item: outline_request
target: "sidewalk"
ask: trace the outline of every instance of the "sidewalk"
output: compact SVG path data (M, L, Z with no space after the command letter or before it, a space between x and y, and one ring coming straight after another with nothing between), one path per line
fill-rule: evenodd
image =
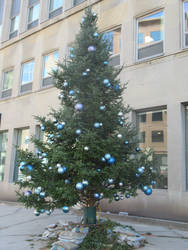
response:
M56 210L51 216L43 215L35 217L32 209L27 210L19 204L13 203L5 203L1 202L0 205L0 250L14 249L17 250L27 250L32 249L37 250L45 246L47 242L42 242L38 240L39 235L40 235L44 232L44 228L50 224L57 223L60 219L66 222L71 221L77 222L80 219L79 212L73 210L73 211L67 214L63 214L60 210ZM148 219L144 219L137 217L121 216L110 214L103 214L102 212L101 217L107 217L120 223L124 225L129 225L134 227L137 232L145 236L148 243L144 248L139 248L142 250L188 250L188 223L174 223L162 221Z

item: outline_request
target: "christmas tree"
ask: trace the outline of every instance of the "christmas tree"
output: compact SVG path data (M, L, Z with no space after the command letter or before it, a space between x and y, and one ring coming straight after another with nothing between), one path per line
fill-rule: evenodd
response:
M137 190L142 190L147 196L152 193L151 185L154 181L154 176L151 165L150 154L142 152L138 146L138 142L135 130L131 123L126 118L131 109L123 104L122 94L126 87L120 84L119 76L121 69L109 66L110 56L109 49L110 45L98 31L97 26L97 16L89 7L80 25L80 31L70 52L70 58L58 64L58 68L52 74L56 82L56 86L60 91L59 97L62 103L59 110L52 110L48 117L37 117L45 134L47 139L43 141L33 137L32 140L37 149L36 153L25 151L20 151L19 169L24 177L17 182L19 186L18 196L20 201L24 203L26 207L32 207L36 209L35 214L39 215L45 212L49 214L56 208L62 208L63 212L68 212L70 207L80 202L84 207L85 217L85 223L96 223L96 207L102 198L118 201L122 199L137 195Z

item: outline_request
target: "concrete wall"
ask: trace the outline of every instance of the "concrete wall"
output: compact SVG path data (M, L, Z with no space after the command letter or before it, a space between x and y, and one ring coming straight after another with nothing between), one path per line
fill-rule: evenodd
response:
M183 41L182 30L182 1L178 0L118 0L86 1L76 7L72 8L69 0L64 0L65 4L65 11L60 15L52 19L48 20L48 10L45 6L41 14L40 24L32 30L24 30L27 25L22 24L20 34L15 38L8 41L7 28L9 19L4 22L6 29L3 33L2 42L0 46L0 79L2 79L2 71L10 67L14 67L14 80L13 93L11 98L7 100L0 100L0 113L2 113L2 118L0 130L8 130L8 146L4 181L0 183L0 199L15 200L15 186L11 183L13 174L14 158L14 129L30 126L30 132L34 134L36 123L32 115L46 115L49 111L50 107L57 107L59 103L57 97L58 91L53 87L41 89L42 60L42 56L47 53L54 50L58 50L62 59L67 50L67 45L72 42L79 28L79 23L83 14L83 9L90 4L95 2L94 9L99 15L99 27L100 31L108 30L114 27L121 25L122 30L121 39L121 64L125 65L121 77L122 82L129 82L128 87L124 97L125 102L129 104L136 110L144 110L149 108L167 106L167 137L168 159L168 190L154 190L151 198L141 194L136 198L113 203L110 205L105 201L102 203L105 210L120 211L127 211L132 214L145 216L176 219L188 221L188 195L185 185L186 181L184 113L182 103L188 102L188 72L187 68L188 50L182 48ZM136 61L136 18L162 8L164 8L165 18L165 30L164 55L150 60L139 62ZM20 75L21 63L31 58L35 60L33 87L32 92L22 95L19 94L20 82ZM43 5L46 0L41 1Z

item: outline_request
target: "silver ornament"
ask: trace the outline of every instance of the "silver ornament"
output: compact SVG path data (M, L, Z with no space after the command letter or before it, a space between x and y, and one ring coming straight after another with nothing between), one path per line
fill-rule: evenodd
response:
M122 134L118 134L117 136L120 140L122 138Z
M84 148L85 151L88 151L89 149L88 145L87 147L86 145Z

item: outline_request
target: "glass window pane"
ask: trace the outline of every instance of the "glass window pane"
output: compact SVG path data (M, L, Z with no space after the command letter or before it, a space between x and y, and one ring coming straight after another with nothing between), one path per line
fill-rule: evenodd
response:
M84 2L86 0L74 0L74 6L79 4L80 3Z
M163 38L163 32L164 26L163 28L164 12L162 11L146 16L142 18L138 19L138 47L138 59L140 59L152 56L159 54L163 52L163 42L162 44Z
M184 2L184 11L185 25L185 32L188 32L188 2Z
M18 31L19 25L19 16L17 16L11 19L11 25L10 32L12 33L16 31L17 29Z
M19 129L16 131L17 135L17 139L16 146L20 149L24 150L28 149L29 141L29 129L27 128L25 129ZM16 152L15 163L15 169L14 176L14 180L19 180L23 178L23 175L19 169L19 166L17 164L18 152Z
M186 124L185 129L185 135L186 149L186 186L188 191L188 106L186 106L185 109L185 120Z
M51 0L50 3L50 12L61 7L62 7L63 3L63 0Z
M163 189L167 189L168 169L167 158L168 160L167 141L167 111L165 110L159 110L158 112L154 112L150 111L142 113L140 112L137 113L137 126L139 134L140 144L140 148L143 150L147 150L152 149L154 152L154 164L153 169L157 172L158 176L156 184L154 187L155 188ZM162 114L163 120L153 121L153 114Z
M37 4L29 8L29 13L28 22L31 23L34 21L38 20L40 11L40 4Z
M152 115L152 121L162 121L163 119L162 112L153 112Z
M113 55L120 54L121 42L121 29L117 29L109 32L107 32L103 34L103 39L107 41L108 41L109 45L108 50L109 48L109 50L112 54Z
M28 83L33 81L33 75L34 65L34 61L30 61L30 62L23 64L22 69L22 79L21 83L23 84Z
M13 84L13 70L9 70L11 71L4 72L3 83L3 89L1 90L7 90L12 88Z
M44 57L44 65L43 74L43 78L51 77L50 73L57 68L57 61L59 57L59 54L57 50L56 52L49 54L45 56Z
M4 171L5 167L6 155L7 145L8 137L8 133L6 132L0 132L0 182L3 181L4 177Z

